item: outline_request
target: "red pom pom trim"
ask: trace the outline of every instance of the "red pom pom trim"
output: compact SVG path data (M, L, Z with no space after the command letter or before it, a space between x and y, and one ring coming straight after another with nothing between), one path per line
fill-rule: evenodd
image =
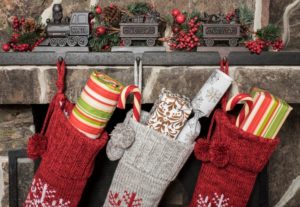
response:
M229 151L226 145L225 145L221 143L215 143L211 144L209 153L210 159L211 162L216 166L222 168L226 166L228 164L229 160Z
M209 154L210 144L208 140L204 139L199 139L196 143L194 148L194 152L197 159L201 160L206 162L210 160Z
M230 157L230 153L228 148L224 143L218 142L211 142L205 139L199 139L196 143L194 149L194 151L196 158L204 162L211 162L217 167L222 168L226 166L229 162Z

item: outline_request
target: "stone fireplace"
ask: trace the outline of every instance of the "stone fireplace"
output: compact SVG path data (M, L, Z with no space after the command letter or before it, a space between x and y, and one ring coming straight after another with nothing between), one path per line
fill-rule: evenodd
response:
M47 110L47 106L55 92L56 69L55 64L58 57L56 53L0 53L0 195L0 206L20 206L25 198L37 164L26 158L25 150L28 137L40 129ZM280 132L281 143L271 159L268 165L258 177L255 187L248 205L250 207L274 206L282 197L282 206L295 207L300 205L300 150L300 135L300 52L283 52L279 53L265 52L259 56L251 55L247 52L234 52L229 54L228 58L230 65L229 74L235 80L230 90L232 95L238 92L248 92L252 85L266 89L289 102L294 109ZM220 57L217 52L170 53L158 52L156 53L145 53L142 58L144 67L143 72L143 109L149 110L158 96L160 89L164 87L192 98L197 92L214 69L218 68ZM102 71L126 84L133 84L133 63L135 59L134 54L118 52L119 53L67 53L64 58L67 64L66 93L69 99L75 103L91 71L96 70ZM115 169L118 162L110 162L103 151L98 155L94 172L88 183L80 206L90 207L99 206L103 203ZM192 155L175 181L167 190L161 203L162 207L186 207L190 200L201 163ZM125 116L125 111L117 110L107 128L109 132L117 122L121 122ZM201 133L205 136L209 119L201 120L203 128ZM291 194L290 198L284 195L287 191Z

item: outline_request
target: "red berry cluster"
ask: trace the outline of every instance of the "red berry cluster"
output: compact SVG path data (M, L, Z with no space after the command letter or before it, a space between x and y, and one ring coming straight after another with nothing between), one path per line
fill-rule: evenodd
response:
M31 51L37 46L45 39L43 38L42 38L37 41L32 45L28 44L29 43L25 43L19 44L18 42L18 38L20 35L16 33L14 33L11 38L10 42L2 45L2 50L6 52L9 52L11 49L16 52L24 52Z
M256 40L253 40L245 42L245 46L253 53L259 54L265 49L270 46L272 46L273 50L277 51L281 51L279 50L283 49L283 43L281 39L276 40L272 42L273 41L265 41L261 39L257 38Z
M200 45L199 40L199 38L196 33L197 33L201 24L198 20L198 19L196 16L188 21L188 29L187 31L181 30L176 33L173 27L173 31L175 35L171 40L171 41L169 44L172 50L178 49L181 50L185 50L189 51L195 48Z
M12 19L12 27L14 30L15 31L19 31L21 28L25 23L25 19L26 18L22 17L20 19L16 16L13 16Z
M257 40L252 40L245 42L245 46L253 53L260 54L265 47L266 45L265 41L264 41L260 39L255 39Z
M282 39L277 39L279 40L275 40L272 44L272 46L273 50L278 51L282 50L284 46L283 43Z
M13 16L12 19L11 26L13 30L13 32L10 38L9 42L6 42L8 43L2 45L2 50L6 52L8 52L11 50L18 52L22 52L31 51L37 46L45 39L43 38L42 38L36 41L33 45L26 43L20 43L19 40L21 35L23 35L24 31L22 31L22 27L25 25L25 21L26 21L24 17L18 18L17 16Z
M235 12L231 12L227 14L226 17L227 22L230 23L235 16Z
M25 44L12 44L11 47L14 51L20 52L24 52L32 50L31 49L31 48L29 44L23 43Z
M13 33L10 40L10 43L17 43L19 39L20 35L19 33Z

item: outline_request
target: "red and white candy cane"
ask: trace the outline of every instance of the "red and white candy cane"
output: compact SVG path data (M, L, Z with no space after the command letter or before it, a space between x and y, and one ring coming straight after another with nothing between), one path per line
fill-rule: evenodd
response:
M248 115L253 104L253 98L248 94L238 94L234 96L227 102L226 107L226 111L231 111L236 105L240 103L244 103L245 104L241 111L240 112L236 120L236 126L239 127L242 122Z
M142 97L141 96L141 92L137 86L133 85L127 85L122 91L120 97L120 99L117 106L118 108L125 109L126 103L127 98L129 94L133 94L134 95L133 108L133 119L137 121L138 122L140 121L141 105L141 101Z

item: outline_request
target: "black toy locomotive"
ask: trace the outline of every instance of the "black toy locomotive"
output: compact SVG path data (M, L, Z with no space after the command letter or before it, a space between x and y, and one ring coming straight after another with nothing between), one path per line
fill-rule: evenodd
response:
M71 14L71 18L66 17L63 23L62 22L63 14L62 9L63 11L61 4L54 4L53 9L53 22L50 21L50 19L47 19L47 26L46 28L47 38L43 44L43 45L58 46L62 47L69 46L73 47L78 45L79 46L84 47L88 45L90 34L90 30L89 19L91 14L88 12L74 12Z

